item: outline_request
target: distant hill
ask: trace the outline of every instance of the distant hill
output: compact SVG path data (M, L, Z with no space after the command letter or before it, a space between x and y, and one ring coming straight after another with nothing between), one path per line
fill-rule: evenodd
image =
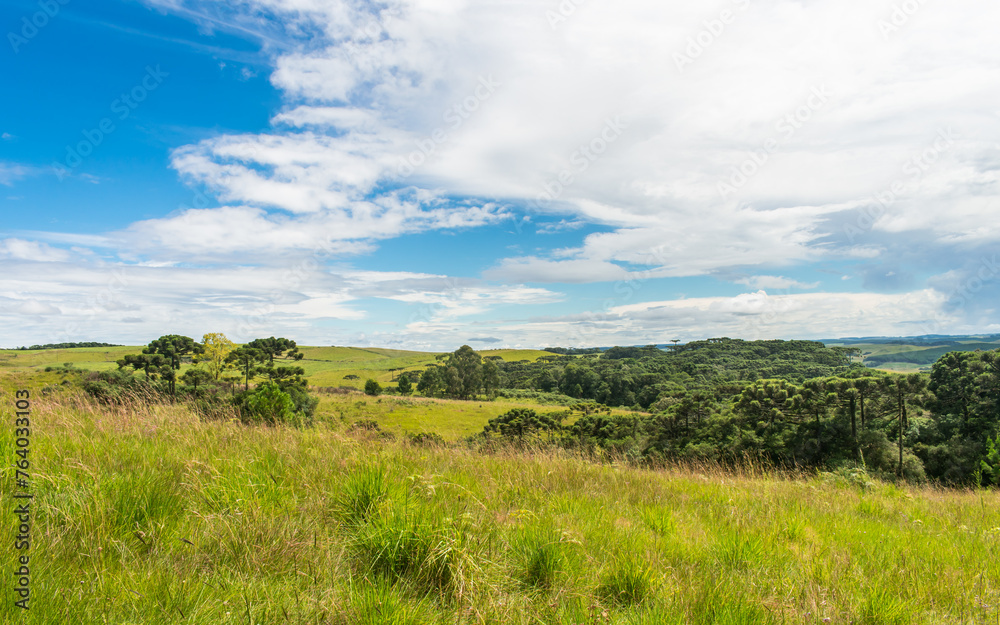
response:
M894 368L890 365L914 365L921 368L928 368L946 353L954 351L986 351L1000 349L1000 333L986 335L926 335L910 337L852 337L823 340L824 345L855 348L860 349L863 357L863 364L870 367Z

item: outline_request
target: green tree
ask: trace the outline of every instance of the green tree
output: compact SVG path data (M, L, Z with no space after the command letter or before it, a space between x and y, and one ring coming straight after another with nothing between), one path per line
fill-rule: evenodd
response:
M365 384L364 391L367 395L373 396L377 396L381 394L382 390L381 386L376 380L372 379L368 379Z
M168 380L170 393L176 395L176 376L174 372L180 369L183 356L199 354L203 352L204 347L189 337L178 335L165 335L153 341L143 350L144 354L163 356L166 361L166 367L162 373L163 377Z
M908 376L896 375L884 378L883 387L888 395L893 399L896 410L896 414L898 442L898 457L897 476L903 477L904 433L908 427L908 415L907 408L909 403L917 398L927 388L927 380L921 375L916 373Z
M444 382L442 374L443 369L437 365L429 367L423 371L417 386L417 391L426 397L435 397L442 393L444 388Z
M482 368L482 387L483 393L491 399L496 396L502 384L500 368L494 360L490 359L484 362Z
M145 374L146 382L150 381L151 377L155 377L166 362L162 355L156 354L144 354L133 354L127 355L117 361L119 370L129 367L136 371L142 370Z
M193 386L195 395L197 395L197 389L200 384L205 384L214 379L212 375L207 371L196 368L189 368L181 377L181 381L189 385Z
M269 366L273 366L275 357L290 358L296 360L300 360L305 356L298 349L295 341L285 338L277 338L273 337L257 339L247 343L246 347L259 350L267 356Z
M244 391L249 391L249 381L259 373L262 369L262 365L268 362L268 355L258 349L243 346L236 349L229 353L226 361L235 364L244 377L245 383Z
M482 389L483 381L483 366L481 356L468 345L463 345L448 357L446 370L448 375L447 382L448 393L462 399L468 399L473 397Z
M399 393L403 395L409 395L412 391L412 385L408 376L406 373L401 374L397 384L397 389Z

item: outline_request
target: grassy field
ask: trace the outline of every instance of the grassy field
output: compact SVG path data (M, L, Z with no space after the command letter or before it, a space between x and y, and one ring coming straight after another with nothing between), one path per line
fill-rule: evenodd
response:
M676 467L653 471L550 452L481 451L462 447L425 447L349 432L339 419L324 419L311 429L244 427L235 422L201 420L182 405L99 407L69 389L33 399L31 418L31 610L14 608L15 534L13 397L3 393L0 444L2 497L0 623L301 624L590 623L1000 623L1000 495L994 491L950 491L871 482L863 475L787 476L754 469L732 474L709 467Z
M946 353L953 351L991 350L1000 348L1000 342L986 342L972 338L958 341L958 345L903 345L891 342L874 342L870 343L852 342L848 344L832 341L824 343L828 346L844 346L861 349L864 356L864 361L868 361L870 367L873 363L875 368L896 373L909 373L921 371L929 371L934 362ZM899 358L888 358L896 355Z
M298 365L304 367L309 385L324 387L344 386L362 389L366 379L372 378L384 385L394 384L400 374L407 372L411 374L422 372L428 365L439 363L438 353L396 350L377 348L328 347L299 347L305 358L299 361L278 360L278 364ZM125 355L142 352L142 345L110 348L78 348L54 350L0 350L0 372L38 372L47 367L71 363L77 368L97 371L117 369L116 361ZM539 350L487 350L479 353L484 357L497 355L507 361L528 360L533 361L550 353ZM192 365L184 364L181 372Z

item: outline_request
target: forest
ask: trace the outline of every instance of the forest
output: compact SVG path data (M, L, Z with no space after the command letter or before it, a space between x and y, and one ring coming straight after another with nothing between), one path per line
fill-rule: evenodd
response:
M366 380L362 386L368 395L392 394L480 402L503 398L527 401L532 407L506 410L491 419L470 444L550 445L647 464L679 460L710 460L724 463L761 462L793 469L826 470L858 466L885 477L959 485L1000 485L1000 350L943 352L928 373L895 374L860 365L859 349L798 340L749 341L719 338L668 346L618 347L602 350L549 349L536 360L507 360L497 355L483 356L467 345L399 375L394 386ZM187 400L207 419L232 410L246 423L310 425L319 399L310 393L300 351L292 339L268 337L237 346L220 334L206 334L201 341L169 334L118 360L118 370L87 373L83 385L91 395L108 403L137 392Z

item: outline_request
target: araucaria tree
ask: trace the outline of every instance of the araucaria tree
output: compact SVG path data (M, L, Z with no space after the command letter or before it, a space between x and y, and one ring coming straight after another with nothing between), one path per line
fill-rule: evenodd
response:
M142 369L145 373L148 381L153 370L168 382L168 390L172 395L176 394L176 371L180 369L184 357L203 353L203 346L189 337L178 335L164 335L148 344L143 350L141 355L129 355L118 361L119 369L130 366L137 370Z

